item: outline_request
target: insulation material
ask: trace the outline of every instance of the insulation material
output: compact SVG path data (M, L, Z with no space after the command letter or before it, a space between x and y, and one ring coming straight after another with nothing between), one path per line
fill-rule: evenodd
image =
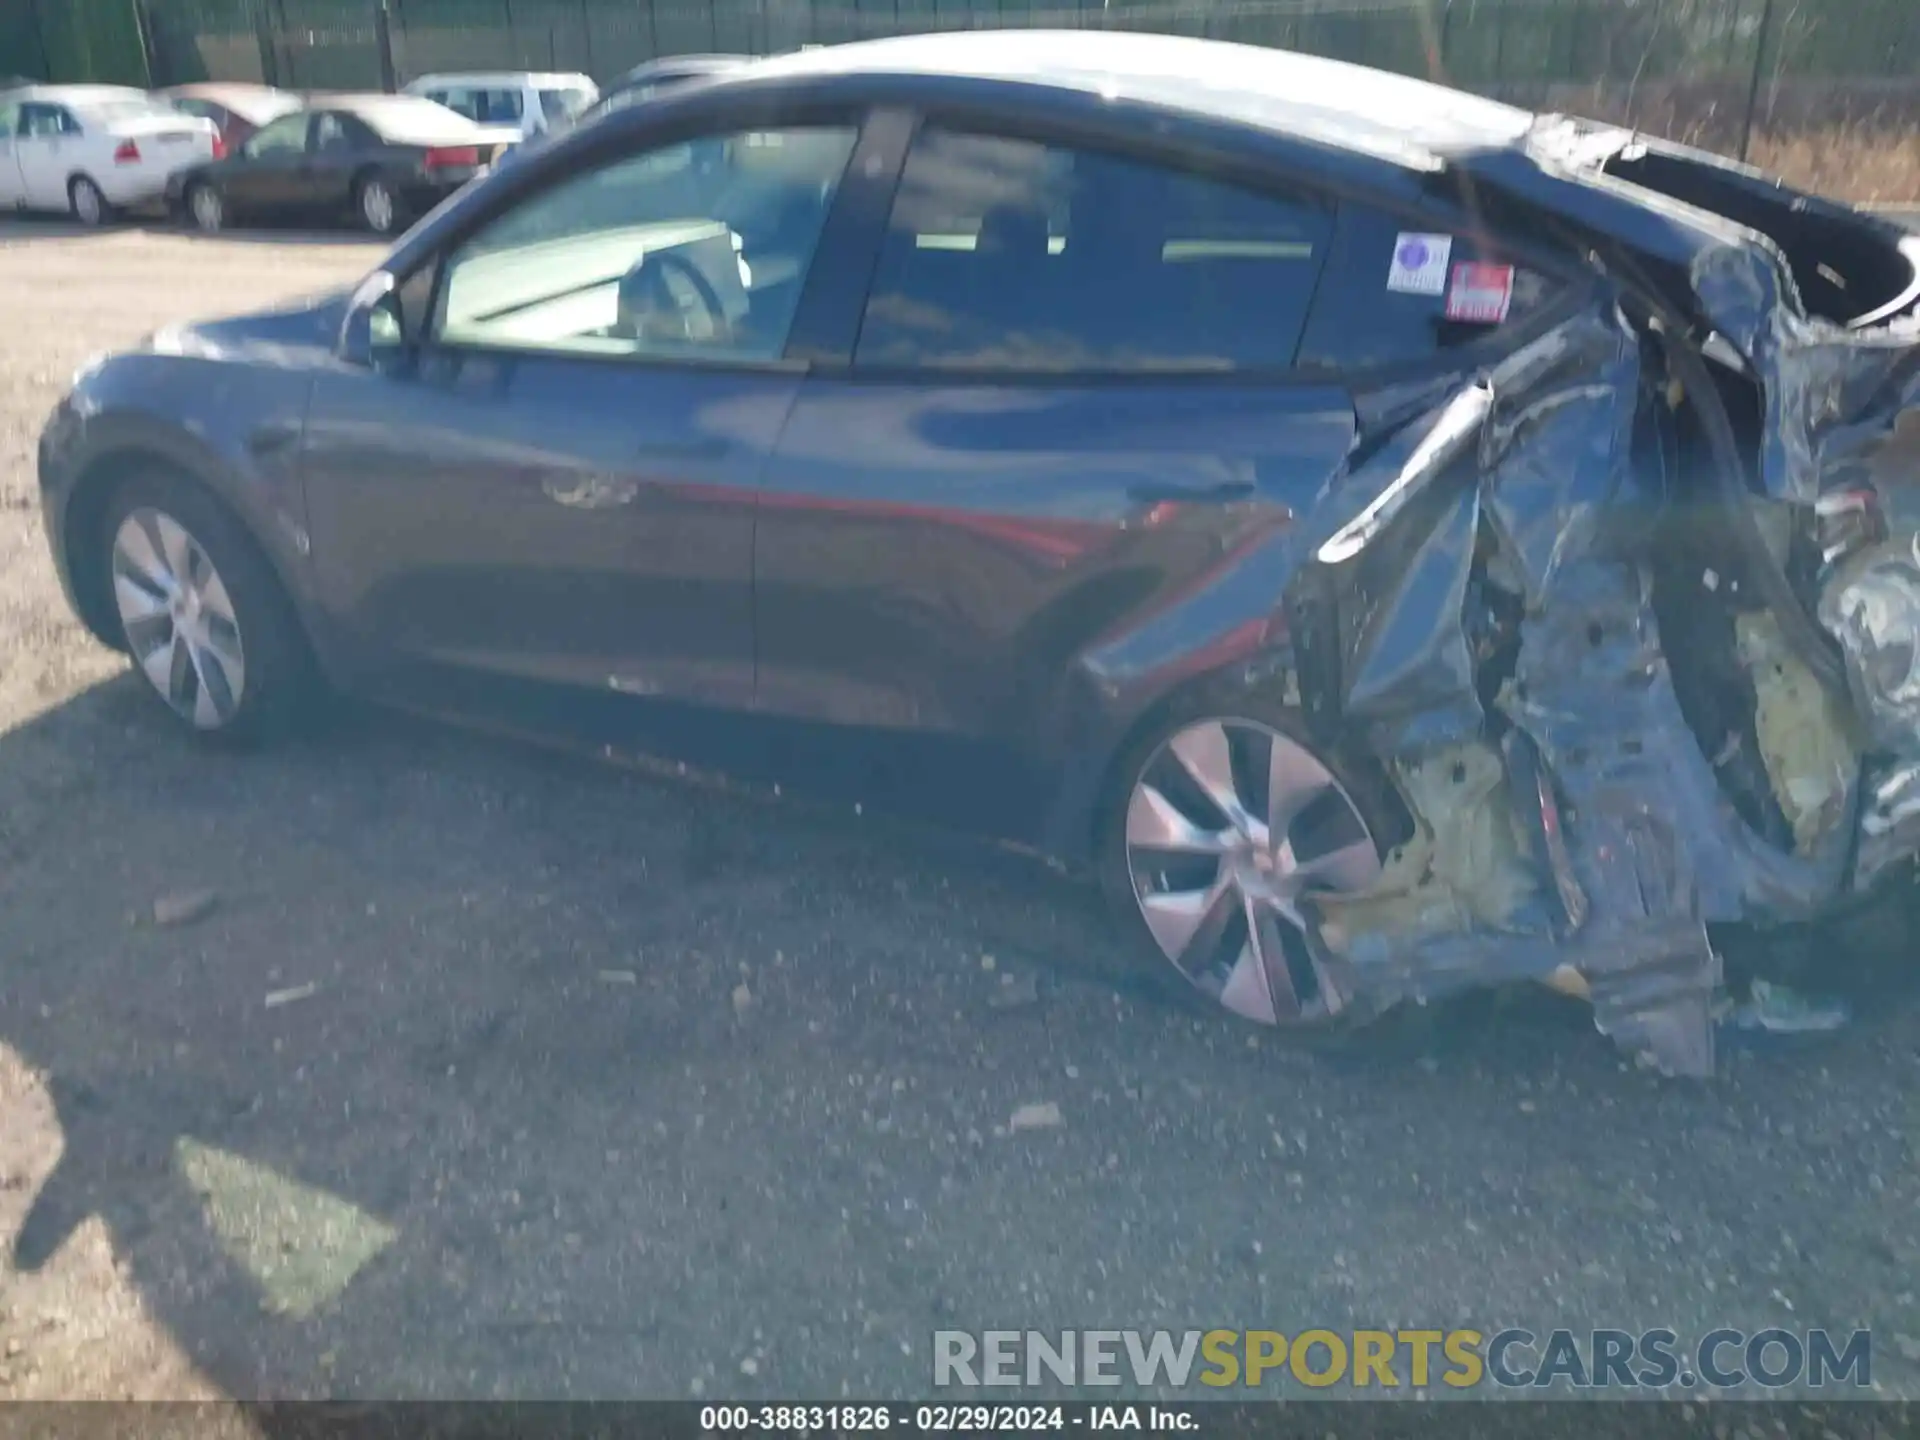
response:
M1389 855L1379 880L1365 892L1321 897L1322 937L1336 951L1347 951L1355 935L1387 931L1404 938L1485 927L1502 928L1537 889L1534 870L1526 858L1526 840L1516 825L1500 756L1482 743L1446 747L1397 769L1405 795L1420 823L1416 835Z
M1852 784L1860 765L1849 718L1784 639L1777 620L1768 612L1748 612L1736 619L1737 653L1754 686L1757 702L1754 724L1762 759L1776 798L1792 826L1797 851L1806 852L1848 815Z

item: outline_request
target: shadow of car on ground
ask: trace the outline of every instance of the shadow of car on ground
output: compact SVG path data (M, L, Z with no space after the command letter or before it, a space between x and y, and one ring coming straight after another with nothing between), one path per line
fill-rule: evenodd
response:
M633 776L415 722L349 712L324 736L271 753L212 756L164 728L124 675L0 737L0 901L8 916L0 1040L45 1079L63 1146L11 1241L23 1271L49 1263L88 1215L102 1217L142 1302L218 1387L238 1397L876 1396L926 1393L934 1329L1019 1326L1357 1324L1386 1313L1435 1324L1614 1315L1648 1294L1687 1317L1770 1314L1784 1292L1802 1317L1892 1314L1919 1178L1908 1160L1915 1025L1886 1017L1817 1054L1738 1063L1717 1085L1672 1085L1630 1071L1580 1017L1541 1007L1426 1028L1416 1043L1331 1062L1116 985L1094 897L1022 861L887 827ZM212 890L211 908L184 924L155 924L154 899Z

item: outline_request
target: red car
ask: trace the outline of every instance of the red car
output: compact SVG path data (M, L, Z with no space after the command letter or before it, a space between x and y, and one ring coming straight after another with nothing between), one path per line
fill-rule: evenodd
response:
M210 119L218 126L223 150L230 154L262 126L281 116L302 108L303 102L299 96L269 86L241 83L200 83L176 86L157 92L159 98L186 113Z

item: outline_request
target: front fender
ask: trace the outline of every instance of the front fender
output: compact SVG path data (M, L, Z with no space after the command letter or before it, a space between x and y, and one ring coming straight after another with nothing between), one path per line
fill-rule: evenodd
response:
M311 381L305 370L224 363L216 357L143 351L120 355L86 368L50 417L40 439L38 461L45 529L69 603L93 632L108 643L116 643L115 628L92 581L86 541L90 527L98 524L115 483L140 465L161 464L201 483L240 518L262 549L311 632L316 628L305 597L309 542L297 463Z

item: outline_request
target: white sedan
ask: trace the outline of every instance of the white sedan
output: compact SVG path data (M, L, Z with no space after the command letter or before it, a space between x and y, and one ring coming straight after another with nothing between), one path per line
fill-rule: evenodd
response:
M219 157L218 129L211 121L176 111L139 90L114 86L48 85L0 93L0 207L70 214L84 225L100 225L117 209L157 202L173 172Z

